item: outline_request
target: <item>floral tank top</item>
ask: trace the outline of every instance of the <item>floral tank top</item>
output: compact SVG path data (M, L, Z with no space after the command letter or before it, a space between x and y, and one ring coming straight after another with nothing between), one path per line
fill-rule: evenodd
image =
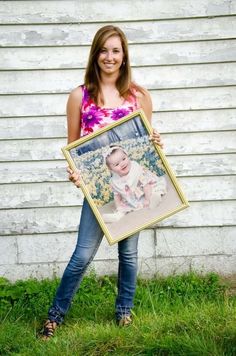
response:
M94 132L116 121L138 109L137 97L131 95L129 98L125 99L123 103L120 107L114 108L107 108L96 105L94 101L90 98L89 93L86 87L82 84L82 93L81 116L81 128L80 137L84 136Z

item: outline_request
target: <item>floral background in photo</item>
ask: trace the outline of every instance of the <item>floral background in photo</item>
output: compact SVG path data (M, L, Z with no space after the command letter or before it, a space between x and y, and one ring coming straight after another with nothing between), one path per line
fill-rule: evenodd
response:
M111 177L110 172L105 163L104 155L110 146L105 146L94 151L87 152L79 156L72 153L74 163L80 172L83 180L96 206L100 207L114 199L112 191L110 187L110 179ZM122 146L128 153L130 159L135 161L147 168L160 177L165 174L165 170L162 164L162 162L153 145L149 140L149 136L144 136L142 137L129 139L122 141ZM121 142L115 142L111 144L121 145Z

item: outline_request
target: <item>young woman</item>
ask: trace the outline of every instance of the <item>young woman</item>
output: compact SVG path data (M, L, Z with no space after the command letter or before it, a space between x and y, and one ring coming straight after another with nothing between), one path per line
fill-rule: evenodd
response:
M116 26L104 26L98 30L93 40L86 70L84 84L74 89L69 96L67 107L68 137L68 143L76 140L82 136L89 134L140 108L144 110L147 118L151 123L152 105L150 95L147 90L137 85L131 81L131 69L129 60L127 40L123 32ZM70 306L73 297L79 287L86 269L92 260L103 238L103 233L93 213L85 199L83 204L77 242L74 252L65 270L51 307L48 312L48 319L44 325L43 338L47 339L53 336L56 327L61 324ZM118 276L118 293L115 304L115 314L118 325L123 326L131 324L131 311L136 285L138 233L131 237L118 242L119 267ZM68 168L69 180L79 187L80 183L79 174ZM160 135L155 130L150 138L162 147Z

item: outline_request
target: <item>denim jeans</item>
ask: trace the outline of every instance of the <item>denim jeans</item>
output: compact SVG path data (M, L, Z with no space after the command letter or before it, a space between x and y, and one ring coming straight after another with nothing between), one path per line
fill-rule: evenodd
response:
M85 272L90 263L93 259L102 240L103 236L103 232L100 227L94 214L86 200L85 199L83 204L76 248L65 270L55 296L52 307L49 309L48 316L49 319L58 323L61 324L70 306L73 297L79 287ZM119 242L118 243L118 254L119 260L118 279L117 283L118 289L118 294L116 299L115 308L116 317L118 321L123 315L129 315L130 311L133 306L133 300L136 286L137 264L137 247L139 234L136 234Z

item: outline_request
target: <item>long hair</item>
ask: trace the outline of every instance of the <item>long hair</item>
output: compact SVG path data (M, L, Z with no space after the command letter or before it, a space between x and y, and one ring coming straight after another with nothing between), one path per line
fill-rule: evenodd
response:
M120 38L123 51L123 62L120 68L120 73L116 83L117 90L119 91L121 97L127 98L128 96L133 95L133 89L141 89L140 87L131 82L131 68L129 59L128 46L127 40L125 35L122 30L118 27L112 25L108 25L99 29L95 35L91 47L88 62L85 74L84 81L86 87L91 97L97 105L99 100L100 102L105 103L100 92L100 69L97 63L97 61L100 51L107 39L113 36L117 36Z

